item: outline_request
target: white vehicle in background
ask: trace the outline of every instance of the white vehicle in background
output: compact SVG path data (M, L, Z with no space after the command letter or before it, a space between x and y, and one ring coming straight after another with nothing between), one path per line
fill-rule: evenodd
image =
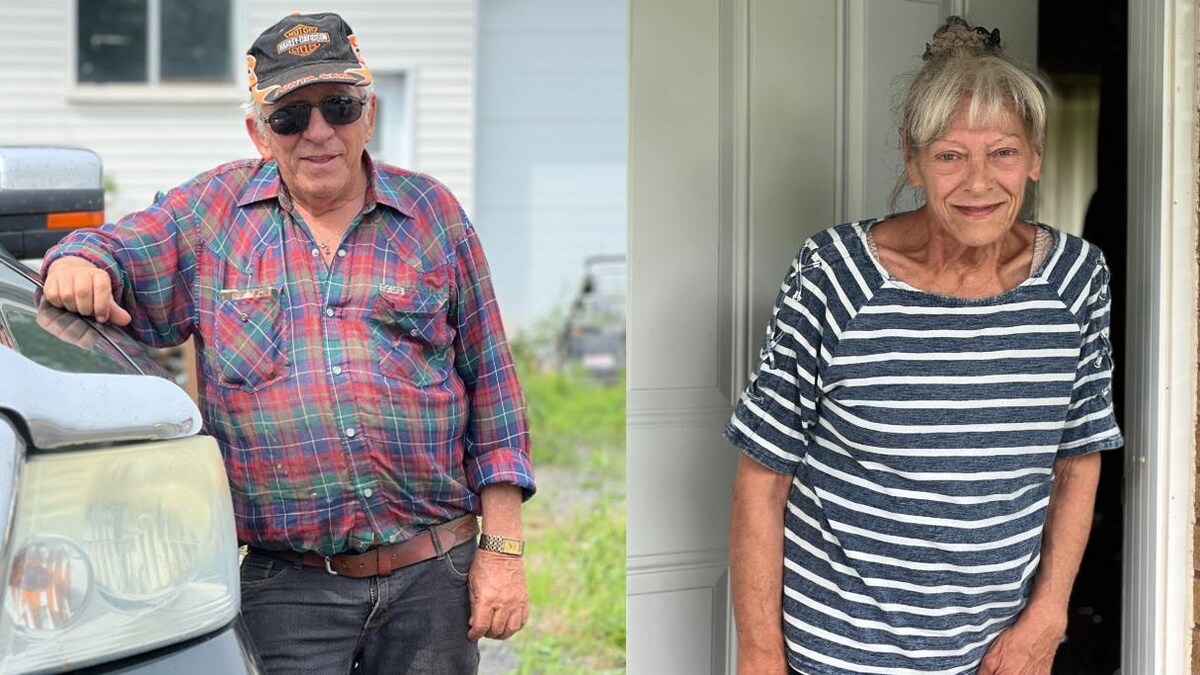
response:
M110 673L259 673L262 669L238 620L240 601L237 546L229 489L216 441L200 433L201 419L195 404L144 349L120 330L39 303L38 276L17 258L37 258L62 235L46 226L59 213L58 223L90 224L87 207L102 206L99 165L93 153L60 149L0 148L0 563L4 585L0 600L0 673L58 672L83 668ZM67 186L55 188L55 175Z
M626 259L624 255L610 254L589 256L584 262L584 276L578 292L571 305L559 338L559 357L565 366L580 368L592 378L611 383L624 371L626 363Z

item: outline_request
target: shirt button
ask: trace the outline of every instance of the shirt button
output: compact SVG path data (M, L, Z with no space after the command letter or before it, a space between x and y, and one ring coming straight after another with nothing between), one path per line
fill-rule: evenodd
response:
M344 249L339 249L337 253L338 257L344 257L348 254L347 253Z
M325 311L325 315L329 317L333 317L335 313L334 309L332 308L326 308Z
M415 329L411 329L413 330L410 330L410 335L414 337L416 337L419 335L419 331Z
M351 438L355 436L356 432L354 428L349 428L344 430L344 432L346 436Z
M342 374L343 370L341 366L337 366L333 367L332 371L334 375L338 375Z
M364 497L369 498L373 495L373 490L370 488L366 488L362 493Z
M319 250L317 248L313 248L312 250L311 248L311 255L316 258L319 254Z

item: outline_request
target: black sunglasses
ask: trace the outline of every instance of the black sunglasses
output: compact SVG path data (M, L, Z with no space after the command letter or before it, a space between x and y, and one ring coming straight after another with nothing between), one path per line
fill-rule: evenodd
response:
M315 105L306 101L300 101L282 106L267 116L266 121L275 133L281 135L289 135L301 133L308 127L312 109ZM350 124L360 119L366 100L351 96L329 96L320 100L317 106L326 122L331 125L338 126Z

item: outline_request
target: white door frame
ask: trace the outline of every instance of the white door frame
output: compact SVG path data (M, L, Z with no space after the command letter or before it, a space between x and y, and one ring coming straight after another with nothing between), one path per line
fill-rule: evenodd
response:
M1193 0L1129 0L1129 65L1128 206L1129 228L1127 309L1126 483L1124 598L1122 673L1189 673L1192 625L1194 426L1196 404L1197 308L1195 190L1197 179L1195 125L1196 32Z

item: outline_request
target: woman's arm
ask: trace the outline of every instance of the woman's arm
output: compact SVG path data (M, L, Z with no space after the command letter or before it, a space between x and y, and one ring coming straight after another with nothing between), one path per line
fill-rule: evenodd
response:
M981 663L979 675L1033 674L1042 673L1049 674L1055 653L1066 630L1070 595L1092 525L1095 497L1101 466L1099 453L1095 452L1086 455L1056 460L1054 467L1055 477L1051 492L1043 534L1039 567L1028 602L1015 624L998 637Z
M743 675L783 675L787 673L782 627L782 590L784 527L784 512L791 479L789 475L774 472L741 453L733 488L730 530L731 579L738 645L738 674Z

